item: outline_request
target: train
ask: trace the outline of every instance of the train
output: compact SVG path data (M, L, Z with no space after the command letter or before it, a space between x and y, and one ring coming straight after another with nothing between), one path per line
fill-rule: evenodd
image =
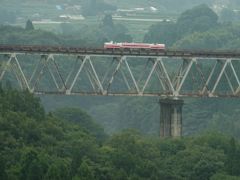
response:
M115 43L112 41L110 42L108 42L104 43L104 49L143 49L160 50L165 50L165 44L158 44L142 43L131 43L125 42Z

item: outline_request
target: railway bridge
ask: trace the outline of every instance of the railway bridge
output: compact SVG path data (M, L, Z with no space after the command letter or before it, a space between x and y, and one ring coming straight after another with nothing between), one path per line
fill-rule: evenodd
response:
M44 46L0 45L0 83L3 84L10 82L16 88L29 91L35 94L83 95L100 96L155 96L160 98L161 113L160 118L160 137L177 137L182 135L182 115L183 97L240 97L240 52L236 51L202 51L178 50L115 49L81 48L72 47Z

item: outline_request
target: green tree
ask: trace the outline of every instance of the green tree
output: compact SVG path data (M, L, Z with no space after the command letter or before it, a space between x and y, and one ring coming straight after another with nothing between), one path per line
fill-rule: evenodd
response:
M91 134L95 136L99 141L103 141L106 137L106 135L103 128L93 120L91 116L90 116L84 111L78 108L64 108L62 109L56 110L56 111L52 113L57 117L65 120L73 122L79 125L86 130Z
M218 173L214 175L213 175L210 180L239 180L239 176L233 176L223 173Z
M227 151L226 170L227 168L228 173L231 175L240 176L240 171L238 167L239 167L240 163L240 150L236 147L236 143L234 138L231 138L230 142L229 143L229 147Z
M177 23L178 35L179 33L181 37L186 34L196 32L203 32L208 30L212 28L217 26L218 17L217 14L206 5L200 5L193 8L182 13L178 19L177 18Z
M4 162L4 158L1 157L1 153L0 156L0 163L1 161L0 166L0 179L7 179L7 173L5 171L6 167L5 166L6 162Z
M237 16L233 10L227 8L223 8L220 14L220 17L219 18L221 22L233 22L236 18Z
M25 29L28 30L34 30L34 27L31 20L28 20L26 23Z
M105 15L102 21L104 27L109 27L113 28L114 24L112 19L112 15L110 14L106 14L108 15Z
M120 24L114 24L112 19L112 15L108 14L106 15L105 15L100 25L99 26L101 33L103 37L101 38L106 39L102 42L110 41L121 42L130 42L132 41L132 37L128 34L128 30L124 25Z
M70 161L68 159L64 159L56 158L54 160L48 169L48 170L44 178L47 180L62 180L69 179L70 177Z
M38 157L38 153L34 150L29 150L31 151L27 152L23 158L22 165L21 174L20 179L25 180L39 180L43 179L44 174L43 167L42 167Z
M116 7L103 1L104 0L91 0L89 1L88 1L84 3L83 4L83 8L82 6L83 11L84 12L82 12L84 16L96 16L96 15L104 13L104 11L115 11L116 9Z
M151 26L148 31L148 32L144 37L144 42L155 43L163 43L167 45L168 46L172 45L175 41L179 38L177 33L176 30L176 26L174 23L168 22L164 22L162 23L156 24Z
M95 179L94 174L93 166L92 168L91 166L89 160L85 158L82 162L79 168L78 169L77 176L80 177L81 180L93 180Z
M180 15L176 23L165 22L156 24L157 25L152 25L149 29L147 34L145 35L144 40L146 42L164 43L168 45L166 46L170 46L172 45L178 40L185 37L186 35L191 34L195 32L204 32L210 29L215 28L218 26L218 18L217 14L213 11L206 5L200 5L188 10L187 10Z

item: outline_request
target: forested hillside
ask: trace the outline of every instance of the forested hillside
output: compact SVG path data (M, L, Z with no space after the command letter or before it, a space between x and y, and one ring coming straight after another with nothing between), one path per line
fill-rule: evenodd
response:
M40 30L41 29L35 29L30 20L31 26L31 29L27 23L26 24L25 28L17 26L0 25L0 31L2 35L0 38L0 44L11 44L34 45L57 45L64 46L87 47L103 47L104 42L112 40L117 41L132 41L132 37L128 33L128 29L124 26L117 23L113 23L112 16L107 14L104 18L95 25L91 26L84 26L80 29L71 24L63 23L59 30L62 33L58 34L54 34L53 32Z
M163 179L174 179L172 180L191 179L201 180L209 179L214 180L237 179L240 174L239 168L240 164L240 143L233 138L217 133L207 133L204 135L179 139L162 139L144 136L137 132L132 130L124 131L108 138L99 125L87 114L79 109L62 109L52 112L46 114L38 98L27 92L20 92L9 89L4 91L1 87L0 95L0 179L9 180L15 179L30 180L47 179L45 180L74 179L98 180L113 179L150 179L154 180Z
M238 49L240 44L239 39L239 23L233 23L230 18L228 21L221 22L221 20L215 12L206 5L201 5L193 8L182 13L177 19L176 23L170 22L159 23L151 26L147 34L145 35L144 40L146 42L164 42L170 47L177 49L207 49L205 50L214 49L232 49L230 50Z

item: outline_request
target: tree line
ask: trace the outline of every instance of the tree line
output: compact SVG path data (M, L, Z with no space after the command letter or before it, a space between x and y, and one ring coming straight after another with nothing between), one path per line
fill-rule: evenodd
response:
M187 137L180 139L160 139L157 137L145 136L135 130L126 130L111 136L105 134L103 128L94 121L87 113L80 109L64 108L48 113L45 112L39 98L35 97L27 91L21 92L11 89L7 90L0 88L0 179L22 179L26 180L55 179L84 179L88 180L95 179L103 180L108 179L153 179L171 179L175 180L186 179L191 179L202 180L209 179L213 180L220 179L237 179L240 174L239 168L240 164L240 143L235 139L219 133L208 133L191 137Z

